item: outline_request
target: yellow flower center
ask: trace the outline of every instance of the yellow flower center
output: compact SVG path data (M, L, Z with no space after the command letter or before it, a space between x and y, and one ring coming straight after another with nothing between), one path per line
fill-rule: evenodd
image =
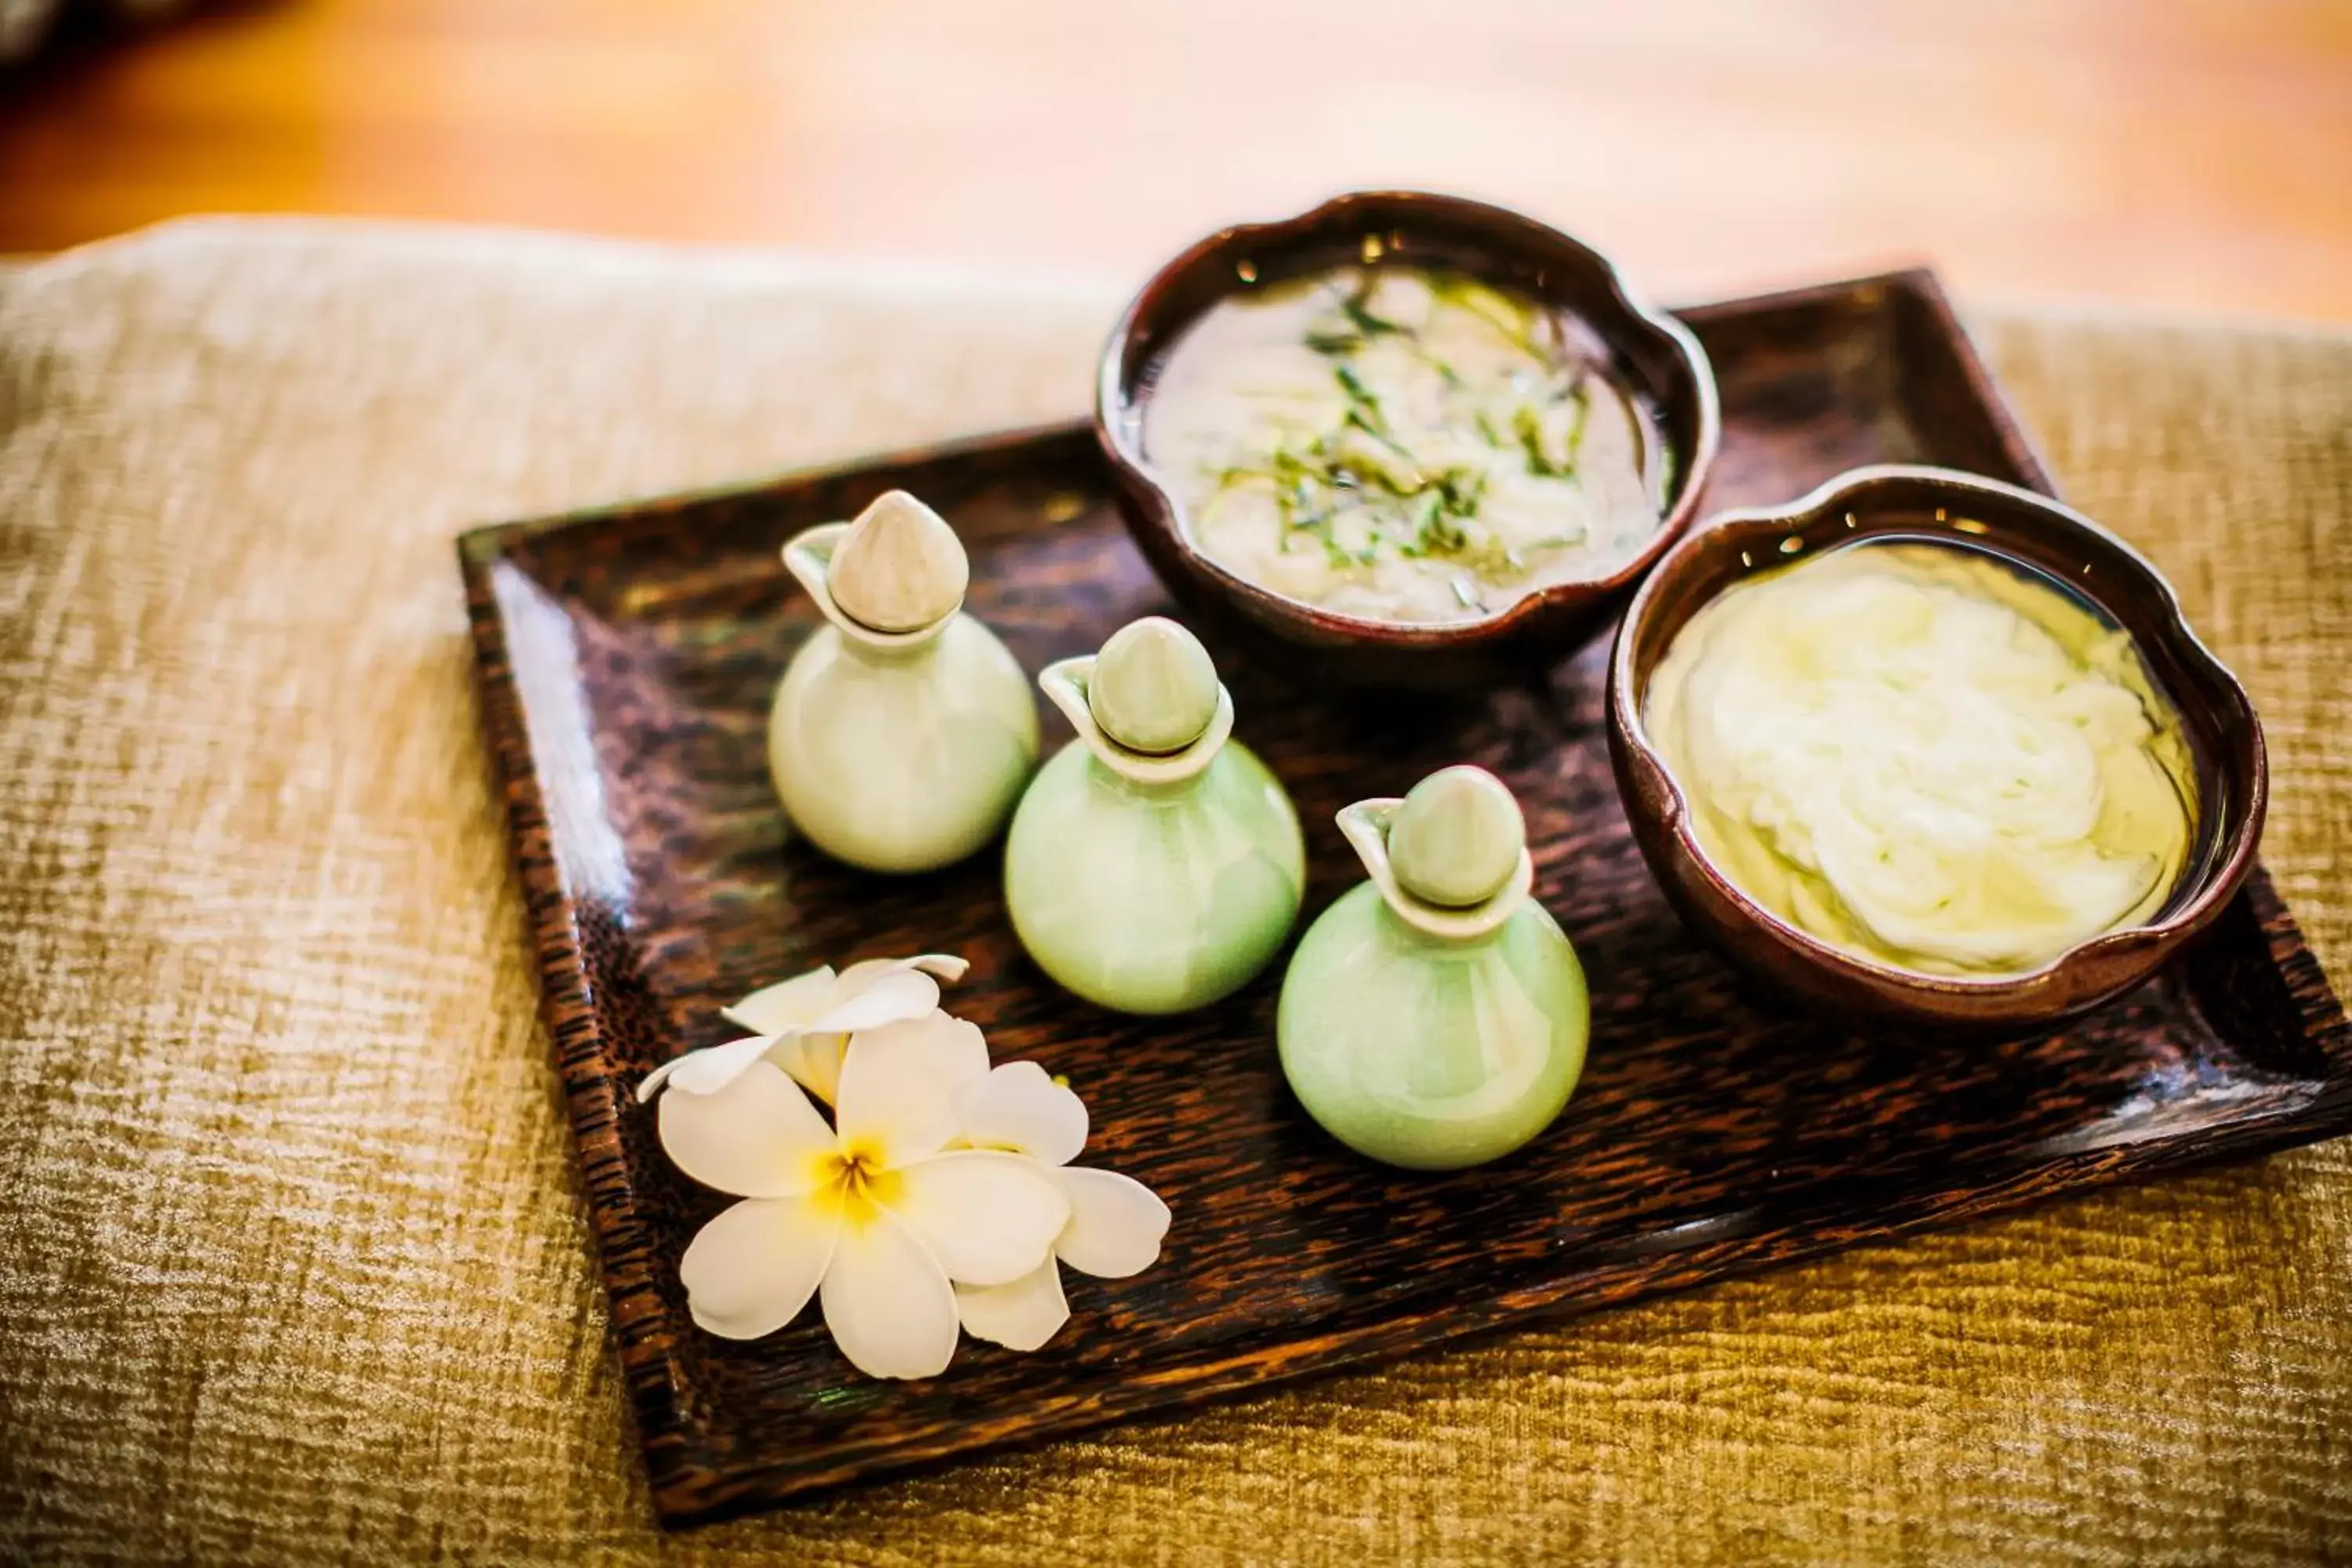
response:
M861 1223L870 1220L878 1209L889 1205L897 1198L902 1177L886 1165L882 1148L868 1141L847 1141L819 1157L820 1177L816 1198L835 1207L845 1219Z

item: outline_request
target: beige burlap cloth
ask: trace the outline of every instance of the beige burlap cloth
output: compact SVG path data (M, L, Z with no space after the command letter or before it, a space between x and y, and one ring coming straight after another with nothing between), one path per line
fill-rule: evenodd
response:
M1000 288L514 236L226 223L175 227L39 263L0 279L0 1557L367 1561L1179 1562L1768 1561L2263 1562L2352 1557L2352 1149L2329 1146L1889 1247L1168 1423L992 1459L671 1540L656 1531L618 1385L475 710L451 537L466 525L1080 411L1114 299L1095 288ZM1975 323L2073 499L2152 552L2263 709L2277 772L2268 860L2333 974L2352 974L2352 339L1983 313Z

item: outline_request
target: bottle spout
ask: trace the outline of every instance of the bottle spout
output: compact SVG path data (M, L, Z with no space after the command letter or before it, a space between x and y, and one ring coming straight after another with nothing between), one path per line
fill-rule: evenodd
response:
M1505 785L1483 769L1464 765L1432 773L1404 797L1381 797L1356 803L1338 812L1336 821L1393 914L1418 931L1444 942L1475 940L1500 928L1532 892L1534 869L1521 811Z
M1039 685L1107 767L1137 783L1169 784L1192 777L1207 767L1232 733L1234 705L1206 651L1189 630L1164 616L1148 616L1129 624L1110 637L1097 655L1059 660L1039 673Z
M893 490L877 499L851 521L826 523L803 531L783 545L782 561L833 625L852 640L882 649L913 647L937 636L960 610L969 584L969 561L951 528L936 511L905 492Z

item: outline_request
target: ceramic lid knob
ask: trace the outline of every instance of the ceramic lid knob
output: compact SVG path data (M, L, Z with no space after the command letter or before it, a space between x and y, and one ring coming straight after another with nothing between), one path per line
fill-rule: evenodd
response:
M1415 785L1394 813L1387 835L1388 858L1398 885L1414 898L1444 908L1465 908L1492 899L1510 882L1526 843L1522 810L1507 786L1492 773L1473 765L1456 765L1432 774Z
M1197 638L1182 626L1165 617L1150 616L1130 623L1111 637L1101 648L1087 683L1087 703L1096 723L1115 743L1133 751L1158 755L1182 751L1207 731L1217 711L1221 687L1213 661Z
M857 517L833 552L826 573L826 586L836 606L852 619L876 631L893 634L915 631L944 620L961 606L970 579L966 553L950 526L937 512L907 492L893 489L876 500Z

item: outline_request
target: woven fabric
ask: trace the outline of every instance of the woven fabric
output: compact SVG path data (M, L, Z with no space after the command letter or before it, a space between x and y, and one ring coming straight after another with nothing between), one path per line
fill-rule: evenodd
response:
M2280 1562L2352 1558L2352 1154L2338 1144L1906 1242L1171 1422L994 1458L671 1539L656 1531L620 1392L476 713L451 537L466 525L1079 412L1112 298L1093 288L998 288L519 236L227 223L177 226L0 274L0 1556L41 1560L982 1563L1723 1561ZM2268 863L2333 973L2352 962L2352 906L2338 870L2352 837L2352 338L1986 312L1974 322L2072 498L2151 552L2263 710L2276 773Z

